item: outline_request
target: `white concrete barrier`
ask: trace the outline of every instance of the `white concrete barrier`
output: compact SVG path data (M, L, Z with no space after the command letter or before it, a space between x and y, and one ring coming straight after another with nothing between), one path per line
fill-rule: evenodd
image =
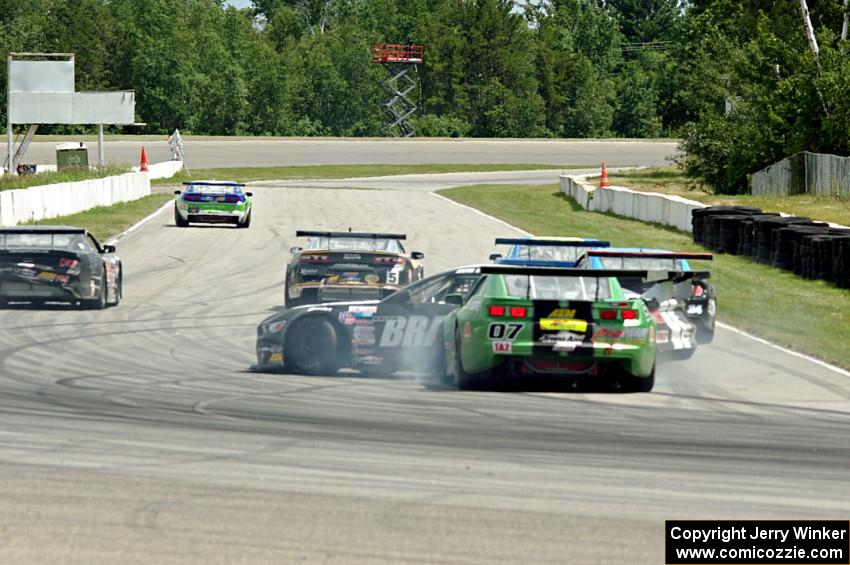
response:
M156 163L148 166L149 171L148 174L150 179L170 178L183 169L183 161L166 161L164 162ZM132 171L138 171L139 167L132 167Z
M586 181L585 177L580 175L562 175L560 181L561 192L573 198L582 208L592 211L610 213L643 221L652 222L674 227L682 231L692 232L691 213L693 209L706 207L702 203L677 196L631 190L623 187L615 187L599 188Z
M116 203L138 199L151 194L150 182L151 178L161 178L170 177L182 168L182 163L176 160L152 165L148 168L153 172L143 173L134 172L116 176L73 182L38 186L22 189L0 191L0 226L11 226L30 221L52 218L80 212L99 206L109 206Z

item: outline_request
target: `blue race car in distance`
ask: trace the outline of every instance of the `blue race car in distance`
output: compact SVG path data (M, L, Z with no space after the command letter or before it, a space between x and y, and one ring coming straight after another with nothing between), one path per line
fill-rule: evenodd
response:
M497 264L533 267L575 267L588 248L608 248L611 243L604 241L573 237L548 237L544 238L526 237L524 238L496 238L495 245L511 245L507 255L497 253L491 254L489 258Z
M618 248L607 247L588 250L584 258L578 263L582 266L598 269L649 269L678 270L684 272L694 272L688 260L711 260L713 256L709 253L683 253L660 249L642 248ZM697 326L696 341L701 344L711 343L715 333L717 300L715 287L704 278L694 278L689 285L677 288L676 297L684 302L683 307L686 317ZM631 288L636 292L643 292L643 288Z

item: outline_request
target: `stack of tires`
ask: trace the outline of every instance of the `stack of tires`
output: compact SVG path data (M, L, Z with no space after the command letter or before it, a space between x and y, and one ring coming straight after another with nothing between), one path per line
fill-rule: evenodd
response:
M801 217L782 217L774 213L764 213L760 209L740 206L714 206L695 210L692 214L693 237L695 241L716 252L749 257L756 261L789 271L806 278L830 281L843 288L850 288L850 229L831 228L828 224Z

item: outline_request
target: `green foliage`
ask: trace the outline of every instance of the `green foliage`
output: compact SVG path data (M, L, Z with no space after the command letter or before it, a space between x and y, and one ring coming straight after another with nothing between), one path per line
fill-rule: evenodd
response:
M818 60L809 50L799 9L793 9L785 2L739 3L726 0L697 2L690 20L690 35L698 39L686 65L692 73L690 96L703 100L701 106L693 100L689 105L699 111L690 124L682 146L686 153L682 161L688 174L710 185L717 193L742 194L748 192L748 175L796 152L807 151L847 155L850 106L846 46L841 44L836 33L843 21L840 2L810 2L812 17L821 50ZM727 111L724 107L724 100L732 107Z
M463 137L469 134L471 127L463 118L455 115L448 115L426 114L420 116L416 116L411 120L419 135L429 137Z
M370 60L371 44L415 42L426 46L425 62L417 69L420 85L419 114L412 118L420 136L578 137L631 137L684 136L686 171L721 191L744 192L748 173L801 149L847 154L850 123L850 77L845 49L836 38L844 12L840 0L810 0L813 19L823 51L818 64L808 51L798 8L786 1L742 2L731 0L545 0L523 3L507 0L254 0L252 8L239 10L216 0L0 0L0 49L8 51L76 52L78 89L135 89L138 119L149 124L141 133L166 133L177 127L188 134L339 136L386 136L384 69ZM64 134L85 131L83 125L41 127L43 133ZM725 117L725 101L735 101L735 114ZM0 108L5 106L5 89L0 89Z

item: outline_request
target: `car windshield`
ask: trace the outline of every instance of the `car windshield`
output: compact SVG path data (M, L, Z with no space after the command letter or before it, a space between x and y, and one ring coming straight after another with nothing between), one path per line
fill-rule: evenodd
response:
M310 239L309 249L314 250L349 251L380 251L394 253L402 253L403 249L398 240L385 238L331 237L315 237Z
M184 191L185 193L200 194L219 194L223 195L230 194L241 194L242 192L241 187L237 185L206 185L200 184L194 185L187 185Z
M576 262L586 250L581 247L568 246L538 245L515 245L512 249L510 257L514 258L541 261L570 262Z
M503 276L507 293L511 297L543 300L590 300L610 298L610 290L609 277L566 276L508 275Z
M677 270L680 268L676 259L668 259L648 257L600 257L602 267L606 269L648 270Z
M77 250L82 242L83 244L85 239L84 234L68 233L8 233L6 234L0 234L0 248L11 251L18 250Z

